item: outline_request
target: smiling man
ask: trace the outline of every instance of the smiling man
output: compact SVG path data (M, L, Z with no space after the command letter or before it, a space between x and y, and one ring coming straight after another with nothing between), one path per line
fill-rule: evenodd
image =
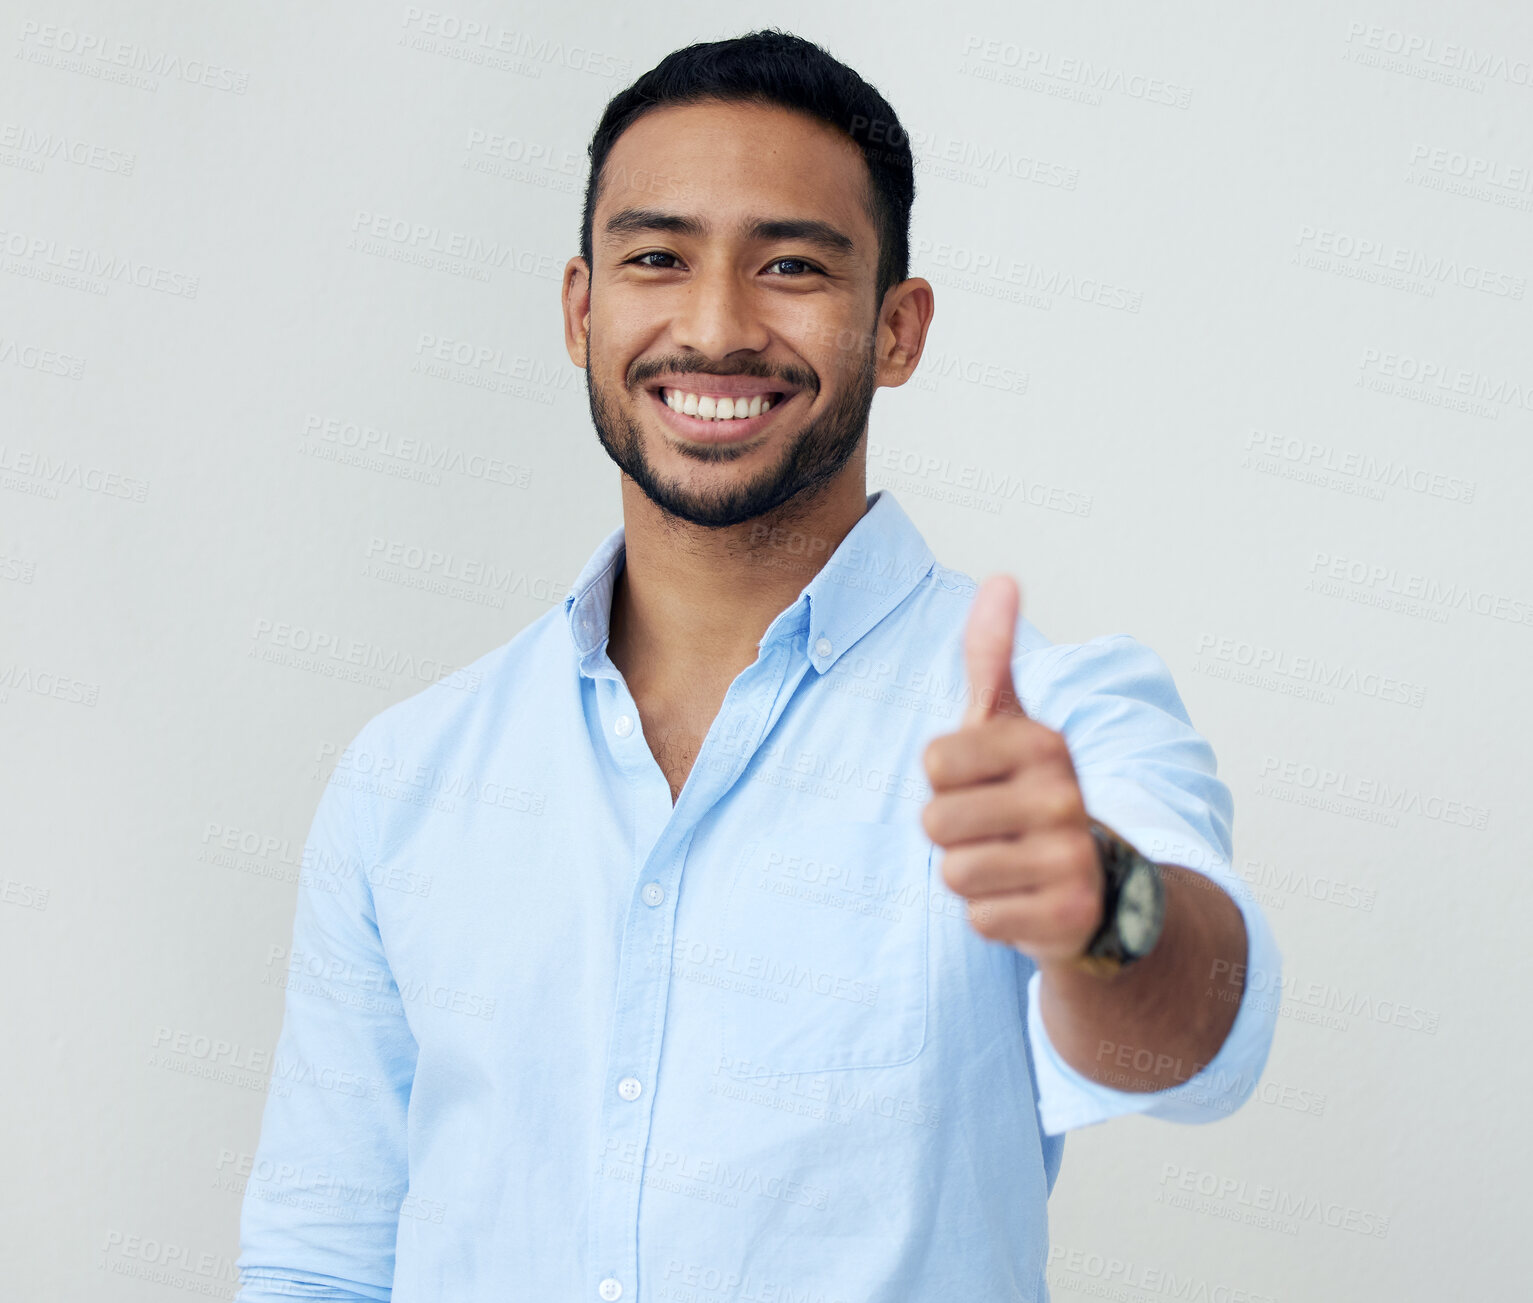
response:
M563 604L469 668L372 718L340 760L320 802L306 851L273 1084L243 1206L240 1299L441 1300L857 1300L868 1303L1046 1299L1047 1209L1067 1130L1131 1113L1191 1124L1223 1118L1250 1095L1265 1064L1277 1012L1279 955L1262 912L1230 872L1232 801L1160 658L1126 634L1056 645L1022 615L1014 578L975 581L940 564L889 492L866 494L865 457L872 397L915 373L934 311L931 285L907 273L913 162L894 111L868 83L815 45L777 31L674 52L609 104L594 136L580 248L562 282L566 347L585 372L595 433L621 471L623 523L597 548Z

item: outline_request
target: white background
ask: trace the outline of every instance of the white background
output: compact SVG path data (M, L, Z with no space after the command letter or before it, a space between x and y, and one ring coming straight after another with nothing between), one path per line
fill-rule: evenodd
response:
M560 332L559 271L576 247L588 141L605 101L673 48L773 23L820 42L880 87L915 138L914 273L933 282L938 306L920 375L874 402L870 486L891 488L947 565L1018 575L1028 616L1055 642L1129 631L1165 657L1236 798L1235 865L1270 911L1289 983L1265 1081L1242 1111L1210 1128L1131 1119L1071 1134L1051 1209L1055 1299L1422 1300L1509 1297L1527 1178L1527 729L1533 614L1528 484L1533 458L1533 18L1513 3L1212 5L618 5L117 3L0 4L0 952L6 967L3 1217L8 1297L95 1301L231 1295L240 1201L276 1037L301 846L334 754L370 716L511 637L556 602L619 514L616 470L601 451ZM390 551L494 568L510 580L432 588L426 563L382 566ZM412 458L405 440L429 441L447 466Z

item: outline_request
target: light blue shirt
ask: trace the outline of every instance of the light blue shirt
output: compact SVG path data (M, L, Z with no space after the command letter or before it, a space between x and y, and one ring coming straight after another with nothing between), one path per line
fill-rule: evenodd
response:
M336 763L312 823L293 930L284 1021L242 1213L239 1300L363 1299L413 1303L659 1303L947 1303L951 1300L1046 1300L1047 1207L1067 1130L1133 1112L1189 1124L1220 1119L1249 1097L1265 1064L1277 1014L1279 954L1259 906L1230 869L1232 800L1161 659L1125 633L1056 645L1020 616L1013 677L1027 712L1067 738L1089 811L1161 862L1183 862L1225 885L1245 916L1251 975L1232 1030L1213 1062L1176 1088L1136 1094L1093 1083L1059 1059L1040 1019L1037 970L1024 954L975 933L922 828L925 743L958 727L968 695L961 639L975 581L940 565L897 501L884 490L799 597L769 624L756 661L734 679L675 805L626 684L606 652L611 597L624 556L621 528L598 548L564 601L497 650L369 720Z

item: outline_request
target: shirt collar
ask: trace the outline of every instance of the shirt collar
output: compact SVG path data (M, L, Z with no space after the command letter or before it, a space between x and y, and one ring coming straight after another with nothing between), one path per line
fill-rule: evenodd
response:
M898 605L931 570L936 559L921 534L888 490L882 489L868 497L868 509L843 539L835 552L795 600L770 623L759 647L803 635L803 649L818 672L824 673L865 634ZM582 672L591 675L599 664L608 638L612 596L625 553L624 528L620 525L597 547L563 601Z

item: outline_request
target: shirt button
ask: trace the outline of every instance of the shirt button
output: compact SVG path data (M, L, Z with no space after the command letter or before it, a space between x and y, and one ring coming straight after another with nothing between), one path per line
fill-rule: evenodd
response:
M632 718L626 714L619 716L614 723L614 730L618 737L626 737L630 735L634 726Z
M618 1085L618 1091L621 1097L629 1102L638 1098L642 1091L642 1084L637 1078L629 1076L621 1080Z
M620 1298L622 1291L622 1283L616 1279L609 1277L600 1282L598 1291L601 1298L609 1303Z
M826 638L822 636L816 642L814 648L815 654L820 658L828 657L832 652L833 648L831 642Z
M652 907L660 905L665 897L664 888L656 882L650 882L645 885L642 891L642 898L647 905Z

